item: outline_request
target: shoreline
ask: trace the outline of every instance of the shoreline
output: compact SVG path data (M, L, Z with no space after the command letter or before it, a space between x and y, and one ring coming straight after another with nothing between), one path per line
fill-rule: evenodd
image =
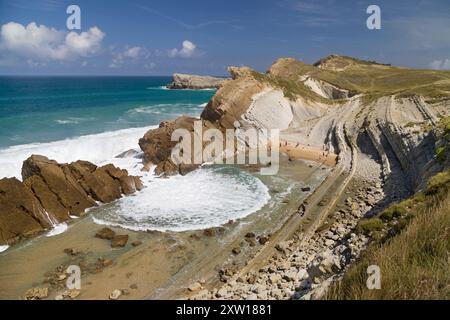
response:
M63 282L54 280L55 277L62 277L61 267L71 262L84 261L86 270L84 282L89 283L88 288L82 287L80 299L107 299L109 292L115 289L127 289L130 294L124 299L140 299L148 297L151 291L161 289L167 281L171 282L176 274L195 261L201 252L220 252L220 257L226 261L230 256L234 256L231 251L223 250L223 241L230 244L234 239L243 237L243 232L247 229L257 230L261 236L268 232L270 220L266 220L272 209L269 205L284 206L281 195L279 200L274 200L264 208L232 223L220 227L203 230L180 232L135 232L119 228L110 227L121 234L125 233L130 235L129 244L123 249L111 249L106 241L92 237L103 226L93 223L92 215L73 221L65 233L49 238L44 234L13 247L0 255L0 278L4 288L0 293L0 299L16 298L32 287L41 282L40 286L47 285L59 287ZM292 175L290 167L299 166L310 173L312 169L302 162L294 163L285 159L283 166L285 178ZM32 273L27 266L21 266L22 272L16 270L18 278L11 275L7 270L14 270L21 259L30 259L34 261ZM100 258L114 261L112 266L104 267L98 265ZM64 250L70 248L79 253L73 256L65 254ZM129 245L135 241L142 241L142 245L135 248ZM273 185L271 191L273 198L280 194ZM129 289L134 282L141 283L138 289ZM149 265L154 265L150 269L159 271L163 276L148 271ZM59 291L52 289L49 298L54 298ZM169 266L172 273L163 270ZM22 274L29 274L25 277L18 275ZM325 174L322 169L318 174ZM249 247L250 252L256 247ZM43 252L53 252L49 255ZM155 259L155 253L160 257ZM136 275L131 277L130 272Z

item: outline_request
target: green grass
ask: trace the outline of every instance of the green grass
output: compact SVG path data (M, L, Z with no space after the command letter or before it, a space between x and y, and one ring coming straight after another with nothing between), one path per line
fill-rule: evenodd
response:
M385 222L384 228L389 231L382 236L373 240L359 261L350 267L344 278L330 289L327 295L326 299L450 299L450 199L450 170L435 175L428 183L424 191L404 201L389 208L378 217L372 218L378 226L382 216L396 218L396 224L390 225L392 220ZM369 290L366 285L367 277L367 269L368 265L378 265L381 270L381 290ZM378 227L373 231L380 232ZM398 218L393 217L397 212ZM370 223L367 221L362 224Z
M317 100L319 96L315 94L311 94L311 90L301 84L301 79L306 75L318 80L327 82L339 88L353 92L363 94L363 101L366 105L384 96L396 94L400 97L409 97L415 95L421 95L432 101L439 101L450 98L450 71L423 70L394 67L343 56L333 56L325 59L331 66L328 70L305 64L294 59L280 59L271 67L269 75L279 86L284 88L289 98L298 95L305 95L309 99ZM333 67L344 68L344 71L334 71Z

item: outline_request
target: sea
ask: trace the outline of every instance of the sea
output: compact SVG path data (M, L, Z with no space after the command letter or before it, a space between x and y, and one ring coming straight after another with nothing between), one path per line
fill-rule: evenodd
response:
M175 176L168 179L157 177L151 172L142 172L142 154L137 141L149 130L157 127L161 121L173 119L181 115L198 116L214 94L215 90L169 90L164 87L171 81L171 77L0 77L0 179L5 177L21 179L21 169L23 161L33 154L39 154L63 163L79 160L87 160L99 165L111 163L128 170L130 174L141 176L145 186L144 190L92 211L91 217L98 224L118 226L133 230L181 231L201 229L222 225L230 220L244 217L263 207L270 198L268 189L257 176L230 166L206 166L185 176ZM136 151L124 159L116 156L131 149Z

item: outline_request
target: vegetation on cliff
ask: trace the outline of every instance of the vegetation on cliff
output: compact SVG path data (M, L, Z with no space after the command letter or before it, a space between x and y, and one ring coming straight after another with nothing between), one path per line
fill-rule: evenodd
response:
M328 293L327 299L450 299L450 293L450 261L448 257L450 250L450 193L450 169L432 177L424 190L405 200L390 207L376 216L360 222L358 230L371 236L373 241L361 259L348 270L342 281L338 282ZM368 276L367 269L369 265L379 265L381 272L381 290L369 290L366 285Z

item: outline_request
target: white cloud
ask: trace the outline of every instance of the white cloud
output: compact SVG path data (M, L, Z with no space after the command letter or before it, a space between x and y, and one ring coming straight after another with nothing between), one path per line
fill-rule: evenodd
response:
M131 47L127 46L119 52L113 50L113 56L110 64L109 65L110 68L119 68L129 60L134 64L142 59L146 59L151 56L151 52L144 48L137 46Z
M450 59L444 59L440 60L435 60L433 61L429 64L430 68L437 70L450 70Z
M0 34L1 38L0 49L3 51L9 51L17 56L31 58L34 60L56 60L63 61L76 59L80 57L87 57L96 53L101 49L101 44L105 34L97 27L91 27L88 31L79 33L59 30L42 25L37 25L34 21L26 26L14 22L10 22L1 26Z
M189 40L185 40L182 44L182 48L180 49L175 48L170 50L169 51L169 57L180 57L189 58L193 56L196 52L196 45L190 41Z
M142 51L142 49L143 48L135 46L137 47L133 47L126 49L124 53L123 54L124 57L127 57L135 59L139 57Z

